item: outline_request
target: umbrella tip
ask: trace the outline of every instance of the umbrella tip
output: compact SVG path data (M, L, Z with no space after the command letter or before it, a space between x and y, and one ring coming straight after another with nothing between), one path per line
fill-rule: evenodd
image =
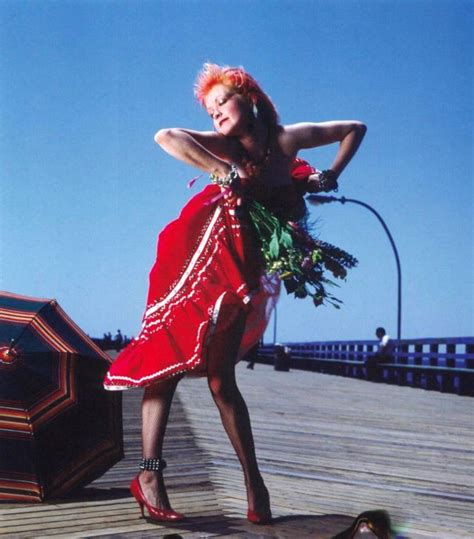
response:
M13 349L14 343L14 339L12 339L11 342L10 347L4 346L5 347L0 347L0 363L9 364L13 363L17 358L18 357L18 353Z

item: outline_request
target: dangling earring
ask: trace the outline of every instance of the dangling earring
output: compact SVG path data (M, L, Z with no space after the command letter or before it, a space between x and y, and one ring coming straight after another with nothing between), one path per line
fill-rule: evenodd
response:
M253 115L256 120L258 117L258 109L256 103L253 103L252 110Z

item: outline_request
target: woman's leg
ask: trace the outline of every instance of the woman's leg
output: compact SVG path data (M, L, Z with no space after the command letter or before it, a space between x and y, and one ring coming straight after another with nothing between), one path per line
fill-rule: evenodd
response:
M247 406L236 384L235 371L235 362L245 325L245 315L242 311L232 326L224 332L217 332L210 341L207 352L207 366L209 387L220 414L222 422L242 466L246 484L249 509L264 514L270 512L269 496L258 467L250 421ZM226 319L226 312L220 313L221 319Z
M176 376L145 388L142 405L142 449L144 458L162 458L162 448L172 400L177 384L182 376ZM170 509L170 505L163 479L162 472L142 470L139 479L145 497L151 505L163 509Z

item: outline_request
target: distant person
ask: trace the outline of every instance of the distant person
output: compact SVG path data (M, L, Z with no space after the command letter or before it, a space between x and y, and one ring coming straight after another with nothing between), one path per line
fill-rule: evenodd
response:
M386 332L385 328L381 327L378 327L375 334L379 340L377 355L382 359L386 359L392 361L394 348L393 342L390 336Z
M103 348L104 350L108 350L111 349L112 345L112 336L110 332L103 334Z
M145 386L142 408L142 450L141 472L133 479L130 489L142 511L146 508L151 518L160 521L177 521L184 517L171 509L162 474L166 464L162 456L163 441L171 403L177 383L186 374L205 376L225 429L243 468L248 505L247 519L256 524L265 524L271 521L270 497L258 467L248 409L236 383L235 364L263 335L279 290L279 277L269 278L269 270L289 280L287 290L298 288L299 297L308 297L318 305L324 301L322 272L310 272L328 245L312 238L303 226L297 224L307 216L304 192L329 192L338 189L338 178L353 157L366 132L365 125L356 120L281 125L274 104L244 68L205 64L196 82L195 93L211 120L214 130L199 131L183 128L159 129L154 140L173 157L208 173L210 184L188 202L177 219L170 223L160 234L156 261L150 273L147 304L140 335L117 356L105 379L105 387L111 390ZM299 151L336 143L334 158L328 171L317 171L297 157ZM355 265L349 254L331 246L325 269L337 276L345 275L345 268ZM302 264L297 281L292 271L277 272L290 263L275 247L275 242L290 250ZM304 287L309 278L317 283L317 293L309 295ZM177 189L167 177L162 182L171 190Z
M243 359L247 361L248 363L246 368L248 369L252 369L253 370L258 357L258 351L260 344L261 343L259 343L252 347Z
M367 372L367 378L372 381L376 381L378 374L378 365L386 363L391 363L393 360L394 345L392 340L383 327L378 327L375 332L376 336L379 341L377 352L373 355L367 358L365 365Z
M122 347L123 343L123 336L120 329L119 330L118 328L117 333L114 338L115 347L118 352Z

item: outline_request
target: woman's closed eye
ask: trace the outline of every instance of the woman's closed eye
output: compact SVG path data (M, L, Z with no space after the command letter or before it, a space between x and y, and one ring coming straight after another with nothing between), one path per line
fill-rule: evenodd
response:
M216 98L214 102L217 107L220 107L226 104L228 101L234 94L229 94L227 95L221 96ZM221 111L209 108L207 111L210 117L214 118L215 114L220 112Z

